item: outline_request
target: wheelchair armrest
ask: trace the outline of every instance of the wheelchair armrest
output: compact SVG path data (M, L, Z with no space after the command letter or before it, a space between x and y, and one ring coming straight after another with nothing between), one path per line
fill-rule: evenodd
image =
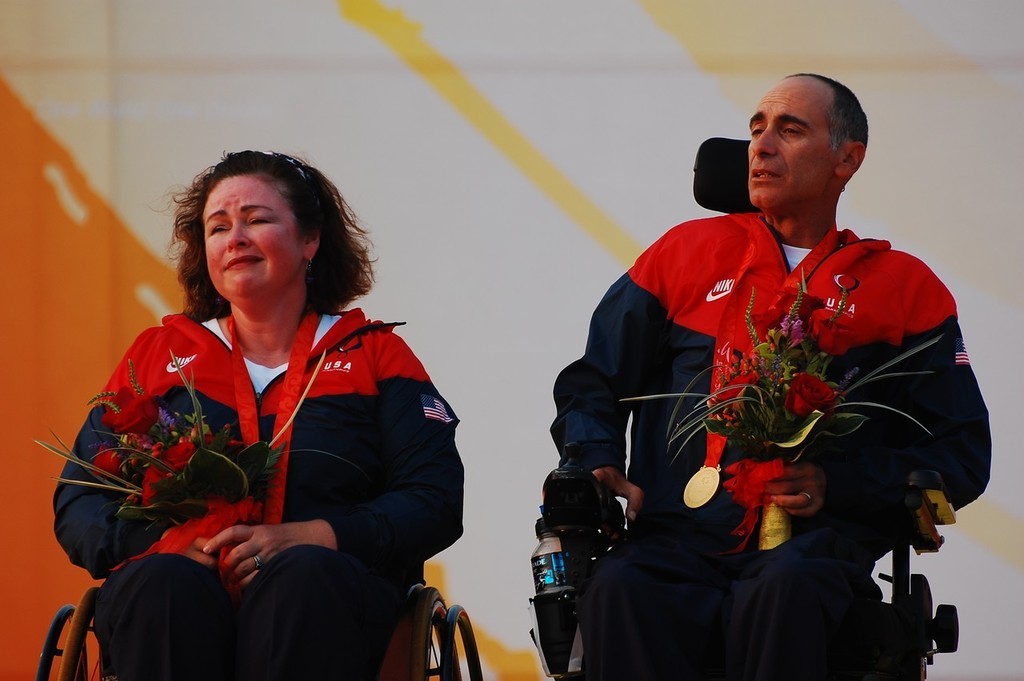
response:
M944 541L936 526L956 523L955 513L947 494L940 474L930 470L919 470L912 472L908 478L905 499L905 505L912 513L914 521L914 531L910 539L910 543L918 554L938 551Z

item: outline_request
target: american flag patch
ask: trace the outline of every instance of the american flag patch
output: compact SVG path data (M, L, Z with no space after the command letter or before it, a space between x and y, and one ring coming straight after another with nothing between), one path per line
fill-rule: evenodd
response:
M443 402L437 398L426 394L421 394L421 400L424 416L427 418L447 423L453 422L453 418L449 415Z
M962 338L957 338L955 342L955 365L970 365L970 361L964 342Z

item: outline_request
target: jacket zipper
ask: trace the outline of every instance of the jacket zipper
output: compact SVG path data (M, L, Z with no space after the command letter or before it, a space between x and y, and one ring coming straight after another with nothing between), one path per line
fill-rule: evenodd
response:
M781 240L777 231L766 222L762 216L759 220L769 232L775 241L787 275L792 272L785 254ZM872 241L876 239L857 239L859 240L847 243L839 242L833 250L824 256L807 275L807 281L811 281L810 280L827 259L845 247L857 243Z

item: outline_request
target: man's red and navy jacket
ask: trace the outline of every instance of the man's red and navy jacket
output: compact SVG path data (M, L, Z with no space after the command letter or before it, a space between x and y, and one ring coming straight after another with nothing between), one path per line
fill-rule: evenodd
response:
M730 533L744 513L724 489L702 509L686 509L681 500L686 481L705 462L706 448L703 432L680 449L666 443L675 399L624 402L622 398L682 392L697 378L693 392L709 393L711 365L725 363L750 346L745 317L753 292L755 317L777 301L784 287L806 282L808 292L835 310L844 289L849 292L841 322L849 331L850 349L831 363L830 377L838 381L854 368L862 375L937 335L940 341L894 366L890 371L927 373L872 382L846 398L850 402L872 402L907 413L926 427L926 432L905 418L883 408L859 407L870 420L851 436L836 439L836 449L815 459L827 473L827 492L824 510L811 519L794 518L794 533L826 524L864 544L877 558L889 550L907 515L902 506L908 473L919 468L939 471L957 508L979 497L989 478L991 446L987 411L967 356L951 294L921 260L890 248L888 241L860 239L850 231L831 231L791 273L778 236L757 214L740 214L690 221L673 228L641 255L632 268L609 289L593 315L584 356L561 371L553 389L558 413L551 432L560 450L568 443L580 444L580 463L589 469L609 465L627 470L626 430L630 428L628 478L646 492L637 528L666 527L709 551L729 550L738 542ZM727 447L722 468L742 455Z
M301 386L317 375L295 419L291 442L283 521L326 520L333 526L339 548L404 586L415 579L425 560L452 544L462 533L464 469L455 445L456 415L436 390L418 359L394 330L395 323L368 322L359 308L344 313L313 348ZM172 411L188 415L194 409L171 359L172 352L194 383L207 422L215 431L227 423L238 433L230 348L209 329L178 314L164 318L162 326L145 330L128 350L105 389L114 391L129 384L128 359L132 360L139 383L147 392L163 396ZM74 563L86 568L95 577L102 577L122 561L147 549L166 527L116 519L114 498L94 489L62 483L55 493L55 528L58 539ZM258 397L261 438L270 442L284 375L279 375ZM104 407L92 409L74 445L77 455L91 459L106 429L100 421ZM79 466L68 464L64 477L91 479Z

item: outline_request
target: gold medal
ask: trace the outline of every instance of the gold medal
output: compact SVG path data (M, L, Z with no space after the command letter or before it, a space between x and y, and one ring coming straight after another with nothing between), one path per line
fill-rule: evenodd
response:
M709 502L716 494L719 486L720 476L718 468L704 465L691 478L684 489L683 496L684 503L690 508L698 508Z

